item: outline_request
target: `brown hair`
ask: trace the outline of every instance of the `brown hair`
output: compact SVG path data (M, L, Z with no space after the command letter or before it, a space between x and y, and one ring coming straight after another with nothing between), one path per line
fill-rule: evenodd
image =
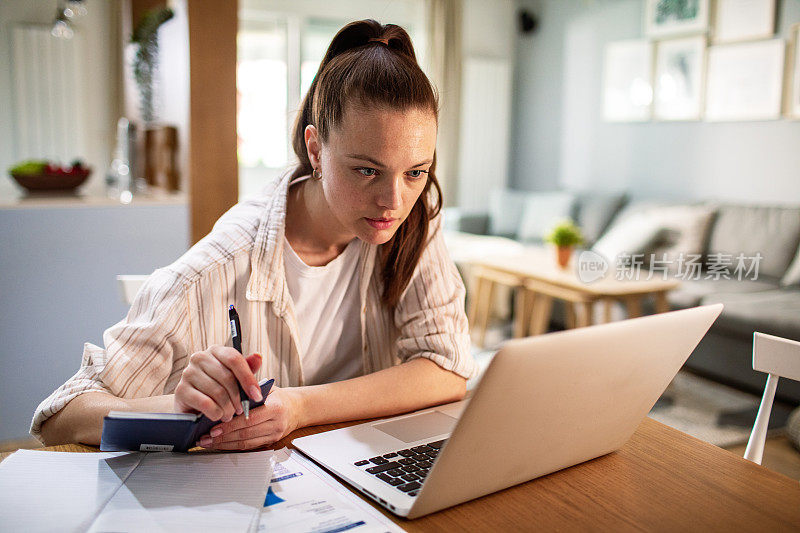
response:
M380 106L398 110L415 109L430 110L438 121L438 99L435 89L418 64L410 37L402 27L392 24L382 25L374 20L368 19L347 24L334 37L304 98L293 129L293 148L299 162L291 178L312 174L313 170L307 152L304 135L307 124L316 126L323 143L327 140L332 129L340 125L347 102L368 106ZM438 214L442 206L441 190L435 175L435 153L425 187L406 220L400 226L392 238L381 247L381 280L383 284L382 302L389 307L395 306L410 280L427 242L429 221Z

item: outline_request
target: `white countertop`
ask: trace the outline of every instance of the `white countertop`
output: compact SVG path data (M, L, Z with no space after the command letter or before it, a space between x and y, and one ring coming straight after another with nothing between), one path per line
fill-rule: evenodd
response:
M7 195L0 197L0 209L56 208L85 207L109 207L118 206L123 208L137 206L172 205L188 204L188 195L184 192L171 192L161 189L155 189L133 196L132 201L127 204L105 196L86 194L39 194L29 195L21 192L14 195Z

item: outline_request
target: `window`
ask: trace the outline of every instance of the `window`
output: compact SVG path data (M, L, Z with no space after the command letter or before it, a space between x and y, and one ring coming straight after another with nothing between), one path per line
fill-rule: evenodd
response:
M239 21L237 75L237 124L240 198L256 194L296 159L290 145L290 130L303 97L310 86L329 44L339 29L350 21L371 18L383 23L395 23L404 27L413 39L419 60L424 64L424 35L418 29L425 27L424 0L353 0L292 2L288 0L242 0L240 4Z
M239 31L237 42L238 51L237 74L237 117L238 155L240 167L251 168L260 166L271 167L284 167L287 163L287 146L285 141L287 129L287 90L286 23L279 20L270 20L257 23L249 23Z

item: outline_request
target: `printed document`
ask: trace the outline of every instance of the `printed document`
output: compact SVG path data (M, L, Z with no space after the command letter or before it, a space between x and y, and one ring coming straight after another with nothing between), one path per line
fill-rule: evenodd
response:
M366 533L403 532L404 530L395 524L320 468L297 452L285 448L275 452L272 461L272 475L257 533L270 533L282 531L324 533L345 532Z

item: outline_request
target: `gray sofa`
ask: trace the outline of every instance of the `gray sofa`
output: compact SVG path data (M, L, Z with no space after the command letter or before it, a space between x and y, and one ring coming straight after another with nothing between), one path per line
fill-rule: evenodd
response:
M723 313L687 361L686 367L713 379L760 395L767 376L752 370L752 340L754 330L800 341L800 206L748 205L716 202L682 203L633 200L621 194L607 194L558 192L536 193L505 190L492 193L488 212L468 212L452 208L445 211L445 226L448 230L509 237L533 246L540 245L547 230L558 218L571 217L583 229L588 248L603 252L630 245L628 252L676 258L681 253L702 255L703 268L698 279L686 279L669 297L671 306L676 309L718 302L725 304ZM789 380L780 380L777 395L780 400L800 404L800 383ZM729 257L728 279L714 273L709 260L726 263ZM740 254L751 269L747 275L732 270ZM757 278L752 269L757 262ZM679 275L673 268L671 275ZM556 327L558 314L554 313Z

